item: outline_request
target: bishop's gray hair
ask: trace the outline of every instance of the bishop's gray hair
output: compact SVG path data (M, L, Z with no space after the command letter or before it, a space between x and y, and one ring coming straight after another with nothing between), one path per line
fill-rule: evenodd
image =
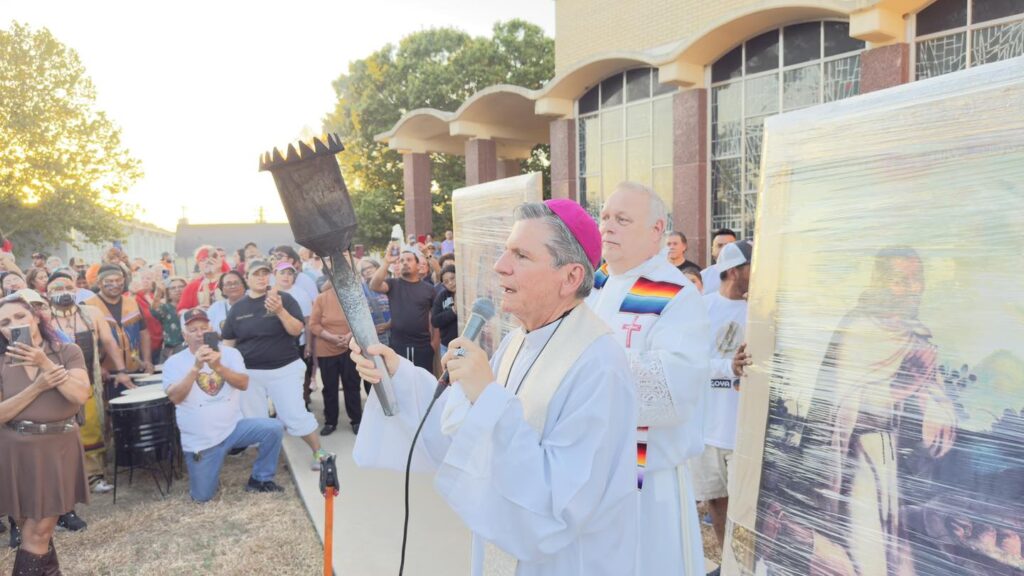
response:
M555 213L542 203L530 202L519 205L514 211L513 217L515 222L538 219L547 224L552 233L545 244L554 261L554 267L559 268L565 265L574 263L583 265L584 277L575 295L581 299L586 298L590 293L594 285L594 270L584 250L565 224Z

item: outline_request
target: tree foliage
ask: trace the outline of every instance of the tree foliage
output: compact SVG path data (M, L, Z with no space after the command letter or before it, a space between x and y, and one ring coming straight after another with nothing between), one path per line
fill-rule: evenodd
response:
M349 63L348 73L336 79L334 86L338 99L334 110L324 118L324 130L341 134L347 150L338 156L353 200L359 223L359 241L377 247L387 243L392 225L404 222L403 168L401 156L383 144L373 141L374 136L391 128L406 112L419 108L453 111L475 92L494 84L512 84L536 90L554 75L554 43L539 27L521 20L495 23L490 38L472 36L452 28L430 29L414 33L401 40L397 46L389 44L365 58ZM464 159L458 156L434 154L432 159L434 226L436 234L451 228L451 193L465 184ZM537 148L527 165L535 169L547 169L545 146Z
M34 30L13 21L9 29L0 31L0 228L6 236L13 236L19 251L71 240L72 226L91 242L117 239L121 233L120 222L131 215L123 199L123 194L141 175L141 164L121 145L119 128L97 107L95 89L75 51L59 42L47 29Z

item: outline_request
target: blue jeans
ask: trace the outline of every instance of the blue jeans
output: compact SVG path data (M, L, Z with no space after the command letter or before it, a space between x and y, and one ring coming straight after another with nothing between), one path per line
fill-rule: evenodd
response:
M213 498L219 486L219 474L225 458L230 450L259 444L258 455L253 465L252 478L258 481L268 481L273 479L276 471L284 432L283 426L277 419L263 418L245 418L240 420L232 433L223 442L198 453L184 452L189 475L191 498L198 502L205 502Z

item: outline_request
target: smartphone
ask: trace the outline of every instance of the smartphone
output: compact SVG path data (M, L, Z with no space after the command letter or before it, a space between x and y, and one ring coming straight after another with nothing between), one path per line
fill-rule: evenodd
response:
M19 343L27 346L31 346L31 334L29 326L13 326L10 328L11 334L11 343ZM18 366L27 365L27 363L19 360L13 360L11 365Z
M12 342L17 342L31 347L31 338L30 327L26 325L27 326L14 326L10 328Z
M219 343L220 339L219 335L215 332L207 332L203 334L203 340L204 344L208 346L215 351L219 351Z

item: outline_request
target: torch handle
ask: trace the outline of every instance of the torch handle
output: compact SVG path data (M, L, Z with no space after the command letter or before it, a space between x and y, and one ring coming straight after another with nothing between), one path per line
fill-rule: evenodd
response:
M379 343L374 322L360 281L341 252L330 255L332 265L331 274L331 282L350 326L354 338L362 350ZM381 357L374 357L374 361L382 376L382 381L373 386L384 414L392 417L398 410L391 379Z

